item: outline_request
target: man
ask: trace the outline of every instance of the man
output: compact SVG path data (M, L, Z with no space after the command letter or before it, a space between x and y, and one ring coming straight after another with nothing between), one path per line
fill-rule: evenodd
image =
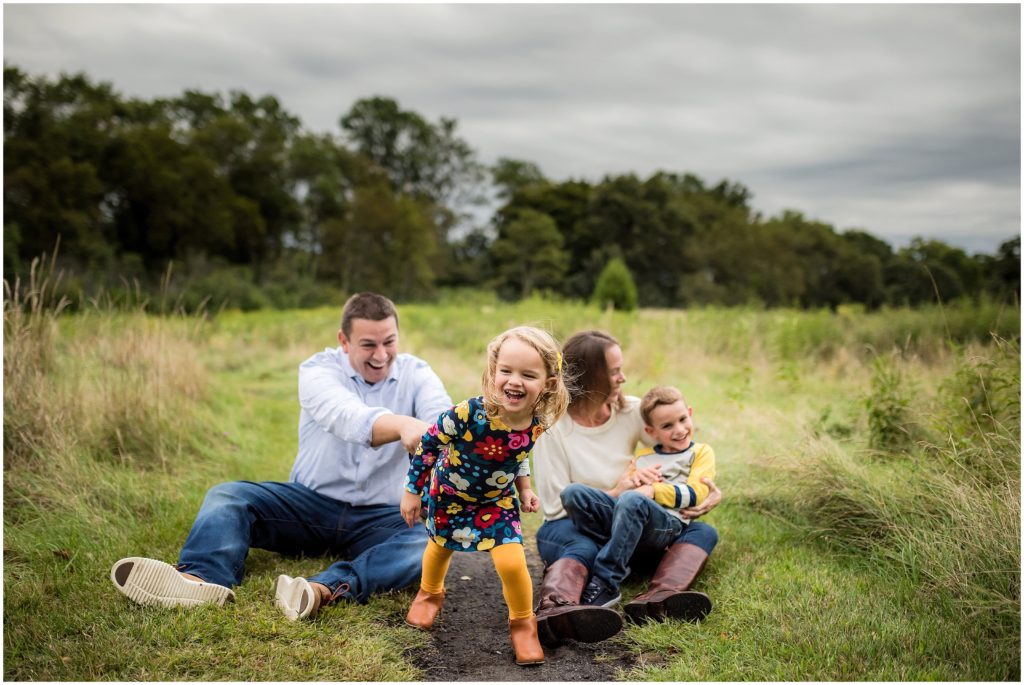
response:
M320 607L339 599L365 603L372 594L406 586L418 579L427 535L422 524L409 528L398 511L409 455L427 428L452 402L440 379L422 359L398 352L398 317L393 302L379 294L361 292L346 301L338 337L340 348L323 350L299 366L299 445L289 482L228 482L210 488L175 566L156 560L138 557L123 558L112 567L111 578L118 590L139 604L172 607L210 603L221 605L235 598L231 588L242 583L245 559L251 546L290 555L336 555L344 558L310 579L279 576L275 586L276 603L290 620L314 616Z

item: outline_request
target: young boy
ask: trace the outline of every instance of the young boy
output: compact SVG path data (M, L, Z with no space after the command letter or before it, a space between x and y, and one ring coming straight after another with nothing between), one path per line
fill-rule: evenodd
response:
M663 481L652 485L642 486L638 490L666 508L668 513L685 522L678 509L695 506L701 503L709 492L709 488L699 479L706 477L713 480L715 476L715 459L713 449L706 444L693 442L692 408L687 405L683 396L675 387L660 386L651 389L642 399L640 409L645 425L644 431L655 440L654 453L636 459L636 466L641 467L660 463Z
M679 509L698 505L709 494L709 487L699 479L715 477L715 457L709 445L693 442L692 412L679 390L661 385L652 389L642 398L640 409L646 432L655 442L654 453L636 458L635 467L661 465L662 481L625 492L616 499L610 522L610 533L596 557L589 582L583 593L581 604L612 605L620 599L619 586L629 572L628 563L634 553L643 552L660 555L674 543L683 542L690 523L680 514ZM627 615L635 620L660 617L665 614L701 619L712 609L710 600L703 593L687 592L683 588L648 602L643 594L625 607ZM663 607L665 599L680 606Z

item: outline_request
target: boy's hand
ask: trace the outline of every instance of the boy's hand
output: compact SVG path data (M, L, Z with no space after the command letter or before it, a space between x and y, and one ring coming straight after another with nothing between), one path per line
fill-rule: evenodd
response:
M525 512L534 512L539 510L540 506L539 498L532 489L519 490L519 496L522 510Z
M635 468L635 461L622 473L614 489L608 492L611 496L616 497L627 491L646 485L662 481L661 471L661 464L657 464L639 469Z
M420 515L421 507L421 500L420 496L409 492L405 492L402 497L400 504L400 510L402 517L410 528L412 527Z
M646 497L652 499L654 498L654 492L653 485L644 485L634 489L635 491L641 493Z

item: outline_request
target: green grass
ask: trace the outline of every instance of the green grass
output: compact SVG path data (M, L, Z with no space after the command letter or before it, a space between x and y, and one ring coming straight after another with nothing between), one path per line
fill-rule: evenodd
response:
M482 298L476 303L400 306L403 348L429 359L456 399L477 392L483 347L502 328L525 322L548 327L560 338L587 327L609 329L624 343L629 392L639 394L655 382L678 384L694 407L699 438L714 445L725 502L708 517L722 538L698 586L716 602L705 623L631 626L616 638L636 659L618 675L629 680L1016 680L1019 676L1019 433L998 437L1008 417L991 407L995 397L1019 397L1019 376L1003 372L1020 352L983 344L986 330L1004 330L1019 312L882 311L810 312L711 309L622 313L536 299L509 306ZM132 606L108 583L109 566L121 556L144 554L173 562L207 488L226 479L286 479L295 453L297 365L311 353L334 344L339 311L327 309L222 314L209 321L106 312L21 318L5 308L4 677L10 680L414 680L422 675L409 656L427 637L401 624L409 592L380 596L364 606L336 605L312 622L290 623L273 607L271 585L277 573L312 574L328 564L326 559L289 559L257 550L251 553L237 602L222 610L170 611ZM955 431L955 455L994 466L981 482L963 480L969 517L936 519L934 502L917 506L952 462L929 413L960 395L983 420ZM868 451L874 358L890 358L910 392L908 410L921 431L906 455ZM955 552L956 538L934 522L983 527L1017 518L1017 530L978 542L989 568ZM1002 574L1015 559L1017 592L978 595L964 581ZM997 458L970 449L1002 439ZM540 517L527 515L525 530L534 533ZM838 525L851 517L868 522L860 527ZM633 582L625 588L627 598L644 587ZM1016 467L1017 481L999 477ZM900 523L888 537L873 534Z

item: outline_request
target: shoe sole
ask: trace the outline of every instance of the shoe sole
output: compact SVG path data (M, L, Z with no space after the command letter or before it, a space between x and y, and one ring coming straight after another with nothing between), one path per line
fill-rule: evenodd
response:
M600 642L613 636L622 629L622 617L614 610L602 607L590 606L540 619L538 632L541 642L550 646L558 645L562 640L569 639L579 642L588 643Z
M627 619L634 623L641 623L647 619L660 622L670 619L679 619L693 622L702 620L712 611L712 602L708 596L699 592L686 591L671 595L660 602L631 602L624 607Z
M275 604L284 614L287 619L293 621L308 617L312 613L314 604L313 590L304 578L295 578L282 574L275 581Z
M143 606L159 606L167 608L184 607L193 607L205 604L212 604L222 606L229 601L234 601L234 592L228 588L215 584L192 581L183 577L174 566L154 559L133 557L120 560L112 567L110 577L116 588L129 599Z

